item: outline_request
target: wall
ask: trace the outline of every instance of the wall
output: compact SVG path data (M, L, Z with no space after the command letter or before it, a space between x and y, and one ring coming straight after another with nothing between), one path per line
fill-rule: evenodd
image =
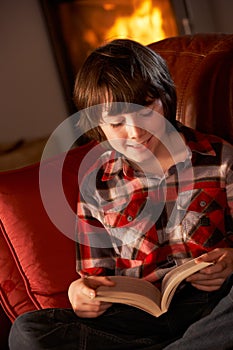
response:
M30 139L47 136L68 116L68 112L63 94L63 91L49 40L47 31L40 5L38 0L0 0L0 59L0 102L1 106L0 127L0 144L4 142L13 142L19 139Z
M233 33L233 23L232 19L233 7L233 0L171 0L176 13L178 17L178 25L182 34L189 34L189 28L191 31L191 33L214 32ZM187 17L189 18L188 24L184 30L183 19Z
M233 17L232 19L233 13L233 1L231 0L213 0L209 3L212 7L212 12L213 20L215 24L216 31L220 31L226 33L233 33Z

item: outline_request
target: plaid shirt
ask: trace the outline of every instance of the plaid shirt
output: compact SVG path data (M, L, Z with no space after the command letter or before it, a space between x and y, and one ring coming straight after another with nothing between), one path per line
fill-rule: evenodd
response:
M182 263L188 259L196 257L217 247L233 247L233 147L217 137L205 135L186 127L179 123L178 128L185 138L188 152L187 159L171 167L162 177L136 172L122 155L114 151L105 151L85 174L80 187L80 198L78 204L77 239L77 271L82 276L91 274L98 275L127 275L146 279L153 283L159 282L166 273L173 267Z

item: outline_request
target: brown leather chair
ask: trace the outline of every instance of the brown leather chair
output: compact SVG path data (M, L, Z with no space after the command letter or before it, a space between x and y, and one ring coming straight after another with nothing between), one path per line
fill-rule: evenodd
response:
M169 38L149 45L154 50L161 55L166 61L176 85L178 98L177 113L177 119L188 126L190 126L204 132L217 135L233 143L233 34L196 34Z
M191 36L175 37L151 44L151 48L162 55L167 62L176 85L178 97L177 118L185 124L202 131L219 135L233 143L233 96L232 92L233 74L233 35L221 34L198 34ZM26 227L34 227L30 231L32 235L37 233L42 237L43 231L47 243L45 224L38 232L38 223L34 223L30 215L31 226L27 224L27 215L24 196L19 197L15 188L22 189L27 189L27 208L30 208L30 202L39 202L38 179L38 165L1 174L1 183L0 194L4 197L0 201L1 220L5 227L5 235L10 232L17 237L16 224L21 225L23 217ZM0 345L1 349L7 349L7 336L9 331L10 323L7 315L10 319L9 305L12 301L11 297L13 290L7 290L6 295L0 293ZM28 296L28 287L23 289L23 280L17 296L18 289L14 289L15 294L11 308L15 308L19 303L17 298L23 298L31 303L33 299ZM12 279L12 271L8 272L8 264L4 264L0 270L0 283L2 278L8 280ZM77 162L86 153L85 149L79 147ZM10 212L14 213L14 221L4 219ZM42 207L33 205L34 213L38 214ZM72 264L65 264L68 272L74 268ZM11 319L22 313L22 309L13 315ZM16 202L21 211L13 210ZM53 250L57 249L60 241L57 240ZM16 260L12 259L12 270ZM71 196L75 196L75 191L71 191ZM1 257L5 253L2 246ZM20 239L20 226L18 238ZM41 222L41 215L38 220ZM51 224L48 217L48 224ZM7 195L7 200L3 200Z

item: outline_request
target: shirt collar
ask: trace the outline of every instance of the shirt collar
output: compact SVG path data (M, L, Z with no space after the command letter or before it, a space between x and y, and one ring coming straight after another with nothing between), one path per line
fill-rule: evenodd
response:
M117 175L122 168L122 160L121 158L116 151L112 150L114 151L107 151L109 160L105 163L103 165L103 172L102 181L107 181L111 179ZM107 154L103 155L106 156L106 155Z
M112 179L118 174L122 171L125 177L131 179L135 176L135 171L127 160L123 155L113 150L114 151L108 151L109 160L103 165L103 172L102 181L108 181Z
M190 128L186 126L179 122L177 122L177 128L183 135L185 139L185 142L192 152L196 152L201 154L213 156L216 156L216 153L211 144L207 136L207 135L204 134L196 130Z

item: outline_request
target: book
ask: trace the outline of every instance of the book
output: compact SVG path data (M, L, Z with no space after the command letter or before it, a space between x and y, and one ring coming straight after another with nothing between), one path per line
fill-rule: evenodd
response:
M197 262L193 259L172 269L167 273L163 279L161 287L161 291L150 282L143 279L126 276L108 276L115 282L115 286L101 286L97 288L95 299L113 303L121 303L133 306L141 309L157 317L166 312L168 309L176 290L182 281L192 274L208 266L214 264L209 262Z

